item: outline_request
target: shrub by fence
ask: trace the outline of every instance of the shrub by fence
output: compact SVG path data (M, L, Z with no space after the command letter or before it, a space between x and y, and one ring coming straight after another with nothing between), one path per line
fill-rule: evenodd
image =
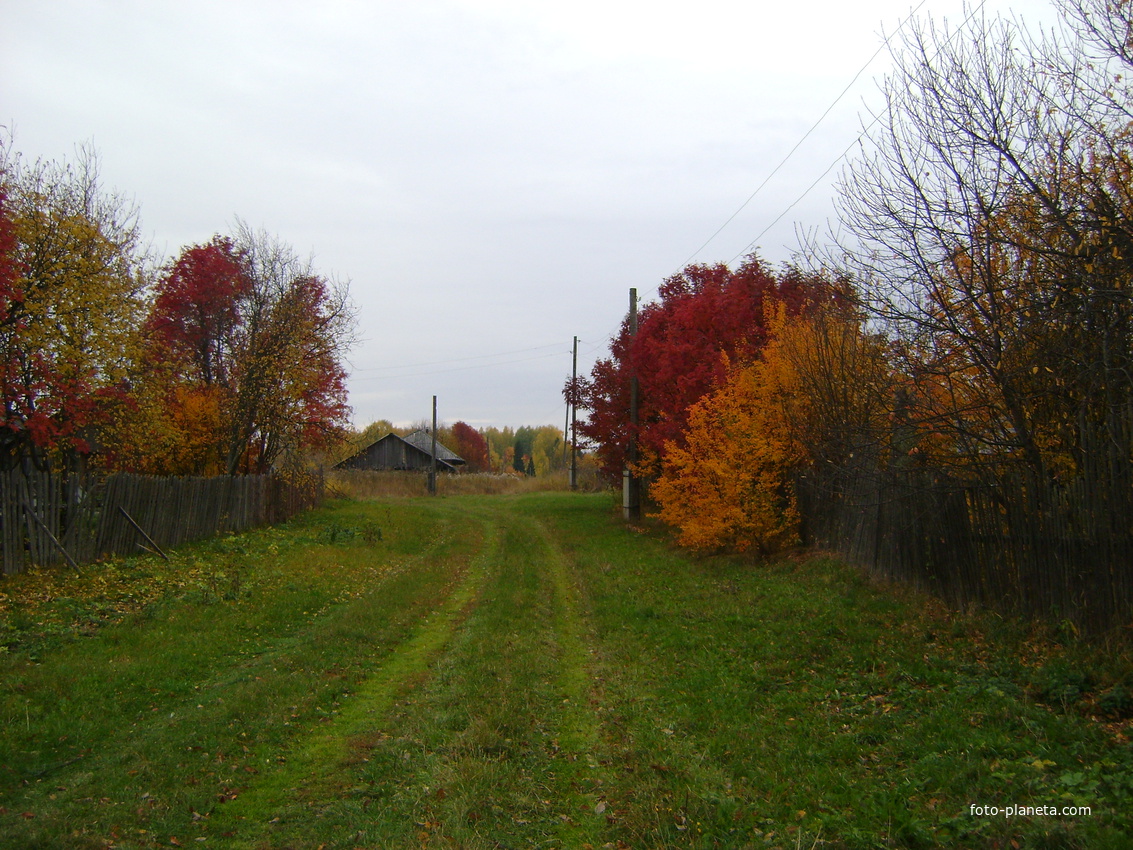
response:
M1098 633L1129 624L1133 603L1133 490L1123 476L1084 475L1068 483L1057 483L1016 468L988 476L964 478L939 469L872 469L801 480L798 488L806 542L832 551L884 578L911 584L962 608L976 604L1011 614L1071 621L1085 632Z
M0 473L0 547L4 574L22 571L30 564L45 565L90 563L104 556L136 554L144 550L164 549L194 540L279 522L318 503L324 487L320 473L297 476L222 476L209 478L163 477L115 474L99 478L16 471Z

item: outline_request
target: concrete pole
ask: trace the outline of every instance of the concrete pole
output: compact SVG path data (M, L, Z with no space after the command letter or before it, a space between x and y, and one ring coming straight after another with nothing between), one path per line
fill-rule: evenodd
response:
M574 336L573 355L572 378L571 420L570 438L571 448L570 481L570 490L577 490L577 464L576 441L576 401L573 397L577 382L578 337Z
M639 386L636 374L631 374L630 383L630 400L629 419L631 432L626 454L626 463L623 473L623 517L626 522L640 519L640 482L632 470L638 459L637 430L638 422ZM631 343L637 332L637 288L630 288L630 299L629 326Z
M429 493L436 496L437 490L437 439L436 435L437 429L437 395L432 396L432 432L431 467L429 479Z

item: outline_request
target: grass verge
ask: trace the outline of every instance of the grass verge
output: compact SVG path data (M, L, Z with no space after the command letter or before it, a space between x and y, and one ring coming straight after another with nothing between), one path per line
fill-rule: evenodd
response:
M921 847L1084 848L1129 846L1133 792L1128 655L1089 650L1000 620L953 615L915 595L874 586L835 560L811 558L761 565L730 558L691 559L648 533L622 526L602 494L539 493L522 495L336 503L283 527L184 549L170 566L150 559L101 565L81 575L35 574L4 584L0 691L0 845L25 847L207 846L264 848L517 847ZM1060 814L1007 816L974 813L972 807L1053 806Z

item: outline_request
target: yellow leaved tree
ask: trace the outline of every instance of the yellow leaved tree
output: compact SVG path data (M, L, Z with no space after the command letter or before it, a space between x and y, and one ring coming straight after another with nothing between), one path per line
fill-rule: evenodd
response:
M768 318L772 336L757 362L730 364L726 381L691 408L686 446L669 445L663 473L650 490L662 520L678 529L678 542L693 549L749 551L767 555L798 542L799 516L794 482L801 471L820 463L833 463L852 453L879 451L891 427L889 415L892 385L882 342L866 333L857 318L831 308L791 317L781 305Z
M789 472L799 458L799 447L775 427L772 413L764 402L769 393L764 363L733 365L724 384L694 405L690 412L686 446L669 445L663 473L649 491L660 507L660 519L678 528L680 544L699 550L773 551L794 541L797 513L788 484Z

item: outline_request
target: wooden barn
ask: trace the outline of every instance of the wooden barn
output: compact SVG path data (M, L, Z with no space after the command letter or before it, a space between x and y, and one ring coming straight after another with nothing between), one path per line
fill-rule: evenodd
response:
M432 464L432 435L426 430L418 430L404 437L389 433L352 456L336 464L335 468L344 469L430 471ZM457 472L467 461L437 442L437 470L443 472Z

